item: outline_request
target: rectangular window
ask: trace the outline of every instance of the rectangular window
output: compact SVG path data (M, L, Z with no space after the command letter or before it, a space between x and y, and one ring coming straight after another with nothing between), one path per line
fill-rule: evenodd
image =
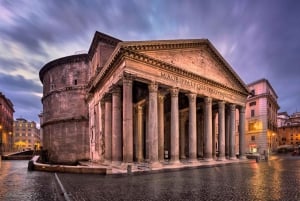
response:
M251 117L254 117L255 115L255 110L251 110Z
M251 141L255 141L255 136L251 136Z
M254 96L255 94L255 90L251 90L251 95Z
M254 131L255 129L255 123L249 123L248 126L248 130L250 131Z
M250 106L255 106L256 105L256 101L252 101L254 102L250 102L249 105Z

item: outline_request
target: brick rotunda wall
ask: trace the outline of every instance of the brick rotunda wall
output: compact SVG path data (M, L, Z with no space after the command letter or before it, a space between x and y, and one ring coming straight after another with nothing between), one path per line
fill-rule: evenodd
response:
M50 62L43 67L40 72L40 78L43 84L43 96L42 100L43 108L43 121L41 126L43 130L43 147L48 151L49 161L53 163L68 164L74 164L81 160L89 160L89 147L88 124L88 107L85 101L86 90L88 79L88 70L89 66L87 54L81 54L58 59Z

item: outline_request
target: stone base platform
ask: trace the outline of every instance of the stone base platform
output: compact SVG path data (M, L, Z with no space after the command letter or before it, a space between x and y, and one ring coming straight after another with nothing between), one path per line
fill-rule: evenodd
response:
M83 161L79 162L79 165L75 166L61 165L55 165L45 164L37 162L39 157L40 156L34 156L29 162L28 166L28 170L32 170L54 172L80 173L89 174L135 174L151 173L160 172L165 172L182 170L189 169L203 168L219 166L234 164L247 163L254 163L256 160L251 160L245 159L241 160L237 159L233 160L226 160L218 161L214 160L210 161L201 160L190 162L186 160L181 161L175 164L171 162L167 161L161 162L160 165L155 164L154 166L147 162L143 163L130 163L126 164L122 163L122 165L118 166L95 162Z

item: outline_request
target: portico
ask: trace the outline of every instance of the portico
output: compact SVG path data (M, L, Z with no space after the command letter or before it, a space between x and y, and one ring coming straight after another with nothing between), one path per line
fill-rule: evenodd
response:
M237 153L241 159L244 155L244 135L245 121L240 118L245 118L244 111L248 91L244 84L214 48L208 40L175 40L177 41L121 42L109 60L103 67L93 81L90 88L90 103L104 102L102 109L103 119L102 123L104 147L100 161L104 161L108 164L117 165L146 162L155 167L162 166L166 160L169 164L192 163L198 163L215 160L236 160ZM236 118L239 118L240 125L236 125Z

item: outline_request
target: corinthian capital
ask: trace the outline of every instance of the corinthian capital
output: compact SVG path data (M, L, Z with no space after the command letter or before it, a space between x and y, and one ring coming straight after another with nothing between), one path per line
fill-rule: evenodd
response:
M174 87L170 89L170 93L172 97L178 97L179 89L180 88Z
M148 88L150 93L153 92L157 92L158 89L158 85L155 83L150 83L148 86Z

